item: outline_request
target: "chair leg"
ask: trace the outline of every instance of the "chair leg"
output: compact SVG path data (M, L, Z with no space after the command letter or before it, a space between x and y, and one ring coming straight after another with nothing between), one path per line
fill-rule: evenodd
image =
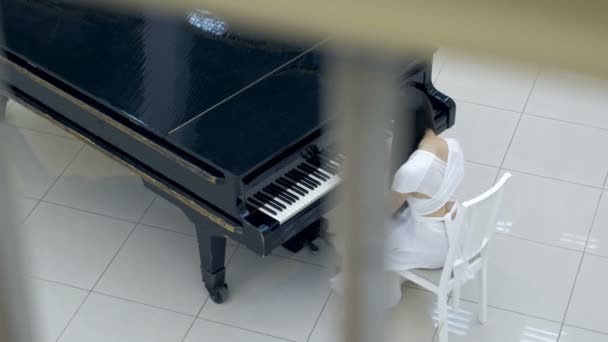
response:
M438 342L448 342L448 298L446 292L441 291L438 295L438 335L439 337Z
M458 309L460 308L461 288L460 286L456 286L453 291L452 301L452 306L454 309Z
M478 319L482 324L487 322L487 262L488 261L484 260L482 265L478 279L479 301L478 315Z

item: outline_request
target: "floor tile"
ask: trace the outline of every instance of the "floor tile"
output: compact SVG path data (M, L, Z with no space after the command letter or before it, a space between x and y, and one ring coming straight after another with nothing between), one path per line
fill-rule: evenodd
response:
M29 297L32 328L36 342L55 342L88 294L87 291L61 285L54 283L36 279L28 278L26 282Z
M306 264L284 258L270 256L262 259L245 249L241 247L235 254L227 270L227 280L230 291L230 298L228 302L218 305L208 300L201 313L200 317L295 341L306 341L329 294L329 280L333 272L325 268Z
M82 147L82 143L71 139L31 131L17 128L4 124L0 124L0 144L7 147L8 155L8 161L14 168L14 190L16 194L38 199L43 197L55 181Z
M511 171L512 176L505 190L502 207L499 217L499 225L496 229L501 233L562 247L583 251L600 196L601 190L589 187Z
M194 225L182 211L179 207L159 196L158 195L142 219L141 223L156 227L167 229L194 236L196 233Z
M74 139L74 137L61 128L55 125L48 120L33 112L15 101L10 100L7 104L5 118L7 123L19 127L30 129L41 132L44 132Z
M437 79L447 60L448 56L448 52L444 49L438 49L433 56L432 73L432 79L435 83Z
M565 325L562 330L562 332L559 341L562 342L608 342L608 335L602 334Z
M608 327L606 324L606 316L605 309L608 305L608 293L605 292L608 287L608 259L601 257L588 254L584 256L566 318L565 323L571 325L604 333L608 333Z
M184 342L220 341L225 342L284 342L285 340L276 338L266 335L241 329L221 324L198 319L193 326Z
M608 192L604 190L602 196L597 212L586 249L586 252L606 257L608 257Z
M555 321L561 321L564 316L582 253L500 235L495 235L491 241L489 259L488 294L489 304L496 307ZM467 283L464 287L462 299L477 300L476 281Z
M44 202L39 204L26 221L23 228L24 256L28 274L37 277L82 288L91 289L97 281L133 228L134 224L119 220L50 204Z
M56 203L136 222L141 218L154 197L153 193L145 188L140 178L121 165L87 145L76 158L46 196L45 200Z
M448 318L449 340L452 342L487 342L528 341L557 342L561 324L527 316L503 310L490 307L488 309L488 321L484 324L479 323L477 314L478 310L476 304L463 301L459 309L449 308ZM434 342L438 342L438 336L435 336Z
M454 53L446 62L437 80L437 88L441 91L453 98L520 112L524 109L525 104L537 74L537 68L518 64L507 61L484 57Z
M197 242L195 238L167 231L140 225L135 230L114 260L96 287L95 291L195 316L199 311L207 297L207 293L201 280L200 267L200 261ZM234 247L229 246L226 253L229 258L234 251Z
M82 307L58 342L159 342L181 342L194 318L191 317L144 305L92 293Z
M436 324L433 318L433 313L436 309L436 296L429 292L412 288L404 287L403 289L401 302L394 308L390 311L387 323L387 341L399 342L404 340L404 336L408 337L407 341L430 341L436 329Z
M386 334L385 338L389 341L420 341L424 342L431 341L436 328L432 316L435 309L436 298L435 295L429 292L404 287L402 300L395 308L391 309L388 315ZM341 334L341 326L340 319L344 315L342 299L343 298L333 292L308 342L330 342L339 341Z
M38 202L38 201L33 199L16 196L14 204L15 206L15 219L18 223L22 223L32 211Z
M465 172L463 181L456 193L455 197L460 201L464 201L472 199L488 190L494 183L499 170L493 167L469 162L465 162Z
M597 127L608 128L608 81L594 78L590 76L569 73L552 69L545 69L541 73L531 94L526 111L528 113Z
M524 115L521 121L509 150L504 164L505 168L597 187L602 187L608 168L608 156L605 148L608 144L608 131L542 118Z
M330 296L328 301L308 341L309 342L330 342L339 341L341 337L340 328L341 330L341 319L344 315L344 311L342 307L341 297L333 292Z
M457 104L457 111L456 124L445 132L442 136L454 138L458 140L461 144L463 149L465 159L473 162L500 167L514 133L521 114L509 111L491 108L486 106L482 106L459 101Z

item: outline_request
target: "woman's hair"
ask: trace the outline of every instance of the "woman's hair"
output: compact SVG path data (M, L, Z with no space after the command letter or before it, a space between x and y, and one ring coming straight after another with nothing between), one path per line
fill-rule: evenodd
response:
M393 138L391 152L391 175L394 175L398 168L405 163L411 154L415 151L428 130L435 132L434 114L430 101L424 92L412 86L403 89L404 99L404 107L394 119Z

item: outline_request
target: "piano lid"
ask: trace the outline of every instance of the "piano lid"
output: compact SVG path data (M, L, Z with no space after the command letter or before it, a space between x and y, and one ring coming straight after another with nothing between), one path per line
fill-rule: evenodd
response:
M320 118L320 80L318 72L307 67L312 56L307 54L285 68L262 80L254 86L247 89L230 100L201 115L169 135L168 140L195 155L238 176L245 174L318 129L326 118Z
M90 7L72 2L52 0L2 0L2 19L5 26L5 48L118 112L144 128L162 136L218 103L304 53L308 48L251 39L231 31L229 23L203 10L194 10L179 17L159 17L144 11L125 13Z

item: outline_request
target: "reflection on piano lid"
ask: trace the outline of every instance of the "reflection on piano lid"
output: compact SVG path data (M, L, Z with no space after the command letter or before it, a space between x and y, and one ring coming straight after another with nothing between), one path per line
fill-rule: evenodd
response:
M188 22L202 31L206 33L221 36L228 34L229 30L228 23L222 19L212 14L210 11L197 9L190 11L187 17Z

